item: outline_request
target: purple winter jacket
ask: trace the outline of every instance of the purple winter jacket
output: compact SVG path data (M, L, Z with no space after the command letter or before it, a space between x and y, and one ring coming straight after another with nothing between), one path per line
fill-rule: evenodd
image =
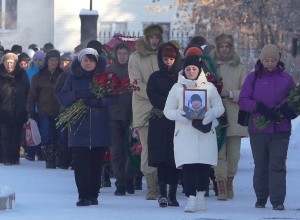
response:
M264 129L260 130L255 126L255 119L262 115L256 111L256 103L260 102L264 104L270 108L274 108L283 100L287 97L290 90L295 87L295 83L292 77L289 73L283 71L278 68L271 73L268 72L264 69L261 74L262 75L257 77L255 82L253 86L253 84L255 77L255 72L249 73L245 81L241 90L238 102L239 107L243 110L251 113L249 124L248 128L249 132L272 133L279 132L291 132L291 120L286 119L283 117L281 117L280 122L270 124L269 126Z

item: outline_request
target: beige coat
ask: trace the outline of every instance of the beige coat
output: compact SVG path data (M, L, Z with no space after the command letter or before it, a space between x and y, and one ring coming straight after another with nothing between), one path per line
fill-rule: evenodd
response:
M148 112L152 109L152 105L151 105L146 91L147 85L148 80L151 74L159 69L157 59L157 51L151 51L147 50L143 37L136 42L137 51L132 54L129 59L128 67L129 77L131 82L136 83L139 88L139 91L134 91L132 99L133 123L133 127L139 127L143 122Z
M226 111L229 124L227 131L227 136L248 136L247 127L240 126L237 122L238 118L238 114L239 108L237 103L239 97L240 91L247 75L246 65L240 63L240 59L236 53L234 52L232 59L225 61L223 61L216 56L215 50L213 50L211 55L217 66L217 70L220 75L223 79L223 89L231 92L233 96L232 98L224 98L223 101Z
M187 124L184 124L177 120L177 109L182 109L184 104L183 96L184 84L189 89L203 89L207 90L207 109L210 109L213 113L214 117L217 118L224 113L224 107L221 98L213 84L207 81L204 72L201 73L197 80L189 80L182 76L182 70L179 74L178 82L172 88L169 93L164 110L164 113L167 118L171 120L175 120L174 145L174 154L176 166L177 168L181 168L185 164L201 163L204 164L217 165L218 151L217 140L214 126L208 133L203 133L192 126L192 120L189 120Z

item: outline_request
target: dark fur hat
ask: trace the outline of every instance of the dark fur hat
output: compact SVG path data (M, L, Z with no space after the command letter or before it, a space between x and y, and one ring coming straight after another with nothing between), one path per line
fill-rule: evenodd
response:
M219 35L215 38L215 45L217 46L222 43L228 43L232 48L234 45L234 41L233 36L228 34L223 33Z
M144 29L144 36L149 37L155 35L159 35L157 36L162 37L163 31L162 27L160 25L156 24L152 24L148 26Z
M49 50L46 54L45 59L45 65L47 65L49 59L54 57L58 59L59 65L60 63L60 52L58 50L52 49L53 50Z

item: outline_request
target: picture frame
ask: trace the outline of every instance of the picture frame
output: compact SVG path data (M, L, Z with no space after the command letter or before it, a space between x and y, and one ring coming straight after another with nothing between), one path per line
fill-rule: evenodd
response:
M203 89L184 89L183 92L183 109L186 113L185 117L186 116L189 119L203 119L207 110L207 90Z

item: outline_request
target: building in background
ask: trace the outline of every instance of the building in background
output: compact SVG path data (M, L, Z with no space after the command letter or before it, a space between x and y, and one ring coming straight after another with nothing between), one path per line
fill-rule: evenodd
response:
M5 48L9 48L16 43L26 48L31 44L34 43L41 47L46 43L50 42L58 49L62 51L73 51L74 47L80 43L80 35L81 23L79 15L81 10L90 8L90 0L0 0L0 10L1 14L0 23L0 39L1 43ZM142 31L145 25L152 23L158 23L163 26L166 34L165 39L169 39L176 17L176 7L168 9L173 0L167 0L155 3L150 0L133 0L129 1L111 0L94 0L92 6L92 10L97 10L99 15L97 24L98 40L104 43L110 39L114 33L119 33L127 35L142 35ZM161 12L159 13L153 12L158 8ZM152 7L152 11L148 9Z

